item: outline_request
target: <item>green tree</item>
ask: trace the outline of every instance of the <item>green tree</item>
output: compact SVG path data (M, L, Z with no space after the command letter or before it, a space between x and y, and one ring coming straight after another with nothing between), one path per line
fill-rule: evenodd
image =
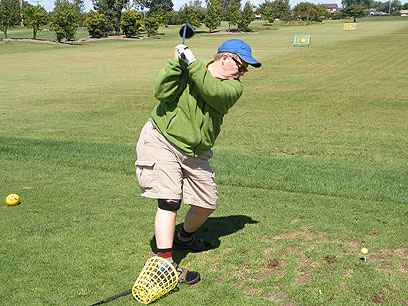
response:
M317 5L310 3L302 2L298 4L294 8L293 12L298 18L304 21L322 21L321 17L327 15L327 7L321 5Z
M279 19L283 21L286 21L290 19L291 17L291 9L290 7L289 0L274 0L276 1L272 2L272 9L274 13L275 19Z
M273 6L271 1L266 0L265 2L261 3L261 5L259 7L259 11L261 15L263 20L267 20L269 23L273 23L275 19L275 14L273 10Z
M236 6L236 4L238 4L238 8L242 7L241 6L241 1L239 0L219 0L220 2L220 7L221 15L225 17L227 12L229 6L230 7L232 5Z
M360 5L350 5L352 6L348 6L343 10L343 14L348 17L352 17L354 20L354 22L357 22L357 17L361 16L366 15L366 10L364 6Z
M110 33L115 32L116 34L120 34L120 23L122 12L127 6L130 0L92 0L94 9L105 16L107 23L107 31Z
M241 31L249 32L250 30L249 26L251 22L255 20L255 14L252 8L251 2L247 1L242 11L240 12L237 24L238 26L238 30Z
M235 1L231 1L228 7L226 7L224 18L228 23L229 27L229 31L231 30L231 26L234 26L238 24L238 20L240 15L240 3Z
M65 38L67 40L74 40L76 31L77 31L80 20L81 22L82 16L79 7L75 4L70 3L68 0L56 0L55 7L53 11L50 15L50 21L49 26L52 31L56 32L57 37L57 41L60 42Z
M143 2L144 6L144 7L149 8L150 13L151 12L155 12L163 10L164 11L172 11L174 6L172 0L147 0Z
M9 29L18 25L19 25L20 19L20 9L18 0L1 0L0 5L0 30L4 32L5 38L9 38L7 36L8 29Z
M204 23L206 27L208 27L210 32L211 32L216 29L220 24L221 20L220 5L219 0L207 0L207 7L206 14L204 19Z
M196 7L185 5L180 9L179 14L179 20L183 23L189 23L195 28L196 28L200 27L202 20L204 16L202 9Z
M155 36L158 32L159 27L160 25L160 21L158 17L153 14L152 14L145 18L144 18L143 22L144 28L148 35L148 37Z
M126 37L130 37L139 34L139 30L142 25L142 14L134 11L134 10L129 9L122 14L121 25L122 30Z
M35 6L28 6L24 9L23 13L24 19L24 25L29 28L33 28L33 39L36 39L36 36L38 31L42 31L42 26L46 25L48 21L48 15L44 7L43 7L39 5Z
M106 25L107 23L104 15L98 12L91 10L88 14L86 18L85 23L87 30L92 38L98 38L107 36L107 30Z
M369 8L370 6L370 0L342 0L341 4L342 2L343 7L345 7L353 5L360 5L366 8Z

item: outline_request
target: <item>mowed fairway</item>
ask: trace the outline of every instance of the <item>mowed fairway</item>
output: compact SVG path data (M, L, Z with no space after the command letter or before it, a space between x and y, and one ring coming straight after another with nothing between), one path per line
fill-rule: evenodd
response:
M408 17L358 19L357 31L343 31L343 20L308 26L276 26L277 30L266 30L261 22L252 23L256 35L209 35L205 27L186 43L200 59L211 58L222 41L232 38L244 39L253 47L253 56L264 64L258 69L251 68L242 80L245 94L225 118L223 129L217 141L212 162L219 190L218 208L198 233L216 244L215 249L202 253L175 252L174 258L180 265L201 272L202 281L192 287L183 286L152 305L408 305L408 72ZM161 29L157 38L128 41L116 40L59 45L19 42L0 43L0 194L4 200L9 193L20 194L21 204L14 207L0 204L0 305L90 305L131 287L154 247L153 220L156 208L155 200L141 198L134 171L135 147L141 129L157 102L153 96L153 80L180 41L177 25ZM311 34L311 47L292 47L294 34ZM136 305L130 294L106 305ZM362 261L361 247L368 247L367 262ZM180 224L188 207L183 206L177 220ZM21 37L21 30L9 31L9 37Z

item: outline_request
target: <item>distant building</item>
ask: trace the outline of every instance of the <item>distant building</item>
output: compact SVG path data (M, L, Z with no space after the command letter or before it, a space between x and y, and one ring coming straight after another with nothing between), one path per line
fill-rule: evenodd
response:
M322 4L322 6L326 6L327 7L327 11L331 14L333 14L340 13L343 9L344 8L339 8L337 4Z
M408 16L408 10L400 10L401 16Z
M378 11L375 9L367 9L366 12L367 10L367 15L370 16L384 16L389 14L382 11Z

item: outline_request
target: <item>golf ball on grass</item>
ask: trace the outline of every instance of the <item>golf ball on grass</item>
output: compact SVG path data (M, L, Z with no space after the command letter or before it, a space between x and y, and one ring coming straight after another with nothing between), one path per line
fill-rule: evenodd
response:
M363 255L367 255L368 253L368 249L367 248L363 248L362 247L361 252Z
M18 204L20 201L20 197L16 194L9 194L6 198L6 204L10 206L14 206Z

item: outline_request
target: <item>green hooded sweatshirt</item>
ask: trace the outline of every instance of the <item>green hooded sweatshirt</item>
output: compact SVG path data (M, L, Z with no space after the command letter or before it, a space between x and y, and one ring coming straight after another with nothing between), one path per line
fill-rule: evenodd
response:
M206 67L211 61L202 62L197 60L187 67L174 58L168 61L155 80L154 95L160 102L153 110L151 114L152 123L161 134L170 142L187 155L197 157L212 148L216 139L220 132L220 127L223 121L223 117L242 95L243 87L239 80L223 80L214 78Z

